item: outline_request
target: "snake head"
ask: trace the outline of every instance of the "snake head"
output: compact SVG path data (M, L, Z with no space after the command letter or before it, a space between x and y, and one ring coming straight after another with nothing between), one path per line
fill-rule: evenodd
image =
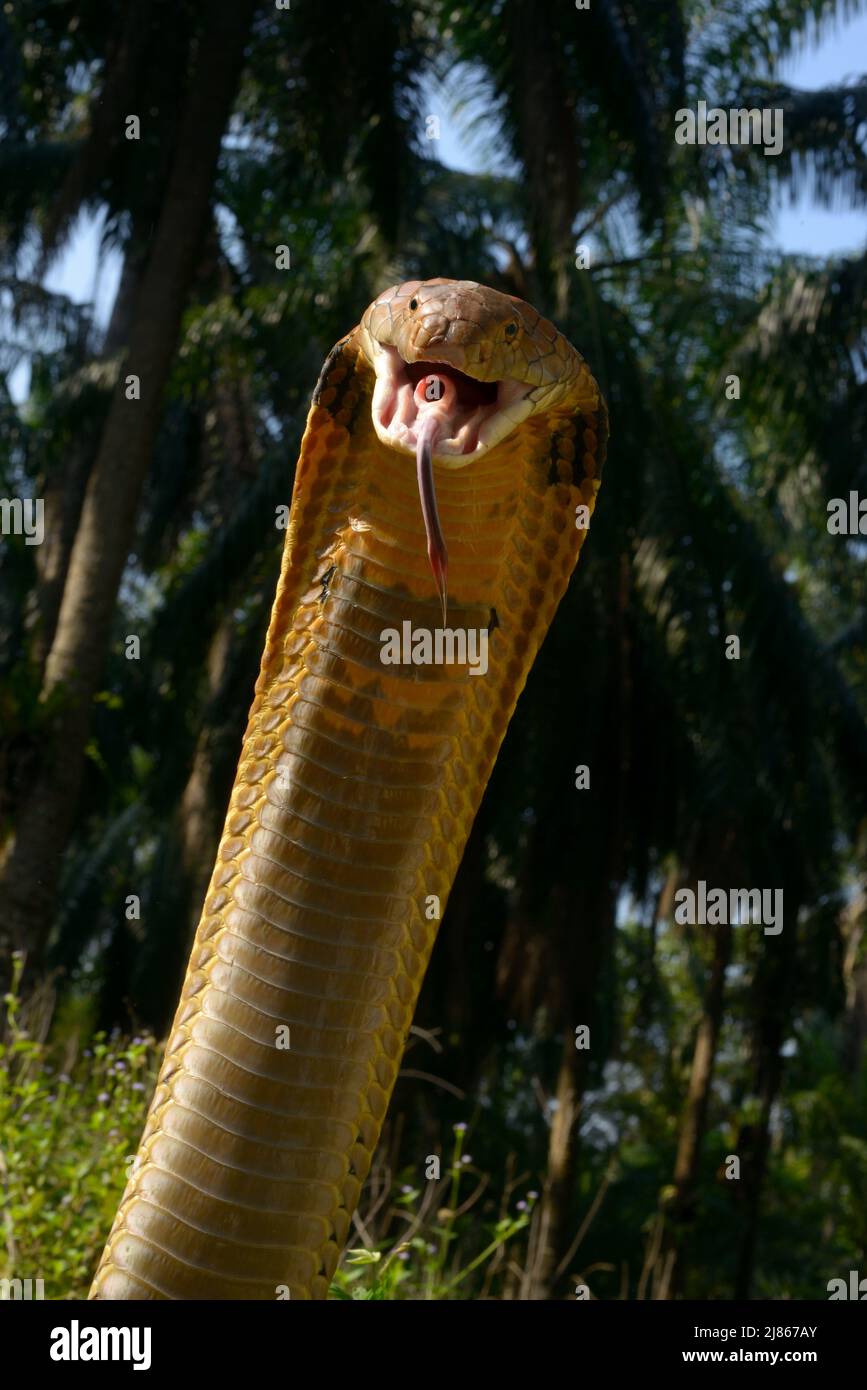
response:
M357 341L376 376L371 409L375 431L383 445L416 456L418 486L430 562L446 619L448 554L437 511L433 462L450 469L463 468L502 441L530 416L560 408L569 411L596 408L599 390L579 354L551 323L525 302L474 282L439 279L407 282L383 292L366 311L357 330Z
M408 453L416 453L421 425L427 415L436 414L439 423L432 455L442 466L461 468L496 445L531 415L574 402L578 410L592 380L580 355L554 326L526 302L473 282L438 279L411 281L384 291L365 312L359 328L359 344L376 375L372 406L373 425L382 443Z

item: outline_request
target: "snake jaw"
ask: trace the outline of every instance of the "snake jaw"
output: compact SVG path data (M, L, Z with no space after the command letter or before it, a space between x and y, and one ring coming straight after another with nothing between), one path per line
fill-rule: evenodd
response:
M536 409L536 388L515 379L485 381L446 359L420 358L408 363L394 347L377 343L373 361L376 379L372 402L372 420L378 438L389 447L415 455L424 406L417 389L419 381L432 374L450 386L448 405L442 412L442 426L435 441L433 455L440 464L453 468L463 467L495 446Z
M437 511L434 466L461 470L500 443L532 415L560 408L580 408L583 395L594 409L599 392L577 352L548 321L523 302L467 281L410 281L386 291L366 311L357 330L357 344L375 374L370 414L377 438L392 451L416 457L418 487L430 564L446 617L448 554Z
M506 435L534 409L528 385L510 380L488 382L468 375L449 363L420 358L408 363L395 349L381 345L375 357L376 383L372 403L372 418L378 437L391 448L415 454L420 502L427 540L427 554L442 606L443 626L446 622L448 553L437 510L433 459L450 468L463 467Z

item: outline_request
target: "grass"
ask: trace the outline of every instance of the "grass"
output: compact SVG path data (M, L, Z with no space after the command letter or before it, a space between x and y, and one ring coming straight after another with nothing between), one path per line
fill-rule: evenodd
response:
M12 991L5 996L6 1025L0 1045L0 1223L3 1235L0 1278L43 1279L46 1299L84 1298L136 1151L159 1062L159 1049L154 1037L144 1036L128 1040L98 1032L82 1049L75 1034L59 1047L38 1039L22 1021L18 988L21 960L16 962Z
M5 996L6 1022L0 1048L0 1279L42 1280L46 1300L85 1299L134 1159L163 1050L153 1035L126 1038L101 1033L82 1039L80 1030L67 1031L63 1041L49 1040L46 1019L34 1026L34 1010L23 1008L19 993L22 962L17 959L11 992ZM522 1253L537 1194L516 1200L521 1182L509 1182L498 1200L492 1200L490 1179L477 1170L464 1150L466 1125L455 1124L451 1157L427 1156L424 1179L406 1172L393 1181L380 1163L365 1194L366 1216L356 1218L355 1232L364 1243L346 1251L332 1285L331 1296L339 1300L439 1300L501 1296L504 1284L520 1275L520 1266L511 1257Z

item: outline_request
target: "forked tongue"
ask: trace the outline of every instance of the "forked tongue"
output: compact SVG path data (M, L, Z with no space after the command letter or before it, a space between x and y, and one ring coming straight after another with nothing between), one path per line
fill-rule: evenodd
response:
M433 471L433 453L439 437L447 435L449 413L458 396L455 387L447 376L432 374L421 379L416 386L414 396L417 408L416 451L418 485L423 519L427 537L428 557L441 600L444 626L446 622L448 554L437 510Z

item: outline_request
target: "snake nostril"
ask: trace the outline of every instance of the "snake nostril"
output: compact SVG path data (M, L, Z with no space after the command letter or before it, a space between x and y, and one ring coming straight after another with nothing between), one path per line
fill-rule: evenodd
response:
M450 322L446 316L441 314L432 320L428 318L419 322L416 340L417 344L427 350L436 345L447 342L449 338Z
M415 311L418 306L418 300L414 298L410 301L409 307L411 311Z

